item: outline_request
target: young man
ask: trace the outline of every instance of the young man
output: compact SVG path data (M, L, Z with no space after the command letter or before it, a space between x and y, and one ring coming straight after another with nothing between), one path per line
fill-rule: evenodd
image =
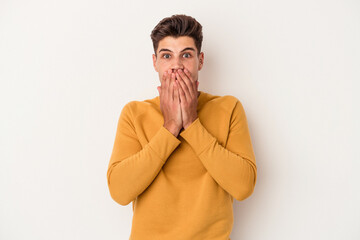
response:
M151 34L154 48L153 61L154 68L158 72L161 84L158 88L159 96L142 101L131 101L124 106L119 118L115 140L107 174L108 185L112 198L121 205L126 205L132 202L133 214L132 226L130 240L229 240L233 224L233 198L240 201L250 196L254 190L257 174L257 169L244 108L238 99L230 95L217 96L198 90L198 74L204 63L204 54L201 50L202 36L202 27L194 18L184 15L174 15L160 21Z

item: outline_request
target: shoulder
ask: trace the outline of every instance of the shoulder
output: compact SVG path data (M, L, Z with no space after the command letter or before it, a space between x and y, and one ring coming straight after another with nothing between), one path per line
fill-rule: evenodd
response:
M128 102L123 106L122 111L123 112L127 114L129 114L133 117L135 117L142 114L147 112L150 110L156 109L159 108L158 103L158 97L154 97L154 98L142 100L133 100Z
M209 99L208 103L215 106L223 109L229 112L231 112L238 106L242 107L242 105L239 99L232 95L223 95L223 96L207 94L209 95Z

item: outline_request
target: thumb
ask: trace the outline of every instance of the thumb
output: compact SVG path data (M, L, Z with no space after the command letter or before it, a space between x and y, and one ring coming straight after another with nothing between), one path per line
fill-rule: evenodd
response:
M161 91L161 87L159 86L158 85L157 89L160 95Z

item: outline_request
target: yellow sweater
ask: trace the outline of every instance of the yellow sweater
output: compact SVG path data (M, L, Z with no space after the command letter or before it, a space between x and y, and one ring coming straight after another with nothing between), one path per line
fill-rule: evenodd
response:
M176 137L163 127L163 118L160 108L160 96L142 101L131 101L124 106L119 117L116 135L107 173L108 186L112 198L121 205L127 205L132 201L133 216L130 240L229 240L233 225L233 198L240 201L251 195L255 186L257 174L257 169L246 116L241 102L236 98L230 95L224 96L216 96L199 90L197 111L199 116L188 128L184 130Z

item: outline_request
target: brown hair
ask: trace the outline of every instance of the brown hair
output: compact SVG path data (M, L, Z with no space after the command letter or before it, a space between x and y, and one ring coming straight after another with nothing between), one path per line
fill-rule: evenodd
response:
M159 41L168 36L171 36L176 38L182 36L188 36L193 38L199 55L200 54L203 37L202 32L202 25L198 22L193 17L181 14L173 15L170 17L165 18L160 21L151 32L151 37L153 44L155 55L157 50Z

